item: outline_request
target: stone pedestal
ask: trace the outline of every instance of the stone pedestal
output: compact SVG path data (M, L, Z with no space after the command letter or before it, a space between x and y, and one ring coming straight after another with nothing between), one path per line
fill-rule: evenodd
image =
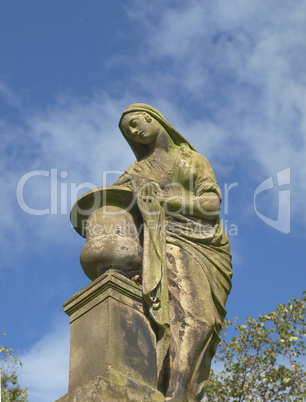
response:
M164 397L157 389L157 375L155 337L148 320L143 313L142 295L141 287L127 278L112 270L109 270L75 295L64 304L64 311L70 316L71 332L69 379L68 393L55 402L142 401L164 401Z

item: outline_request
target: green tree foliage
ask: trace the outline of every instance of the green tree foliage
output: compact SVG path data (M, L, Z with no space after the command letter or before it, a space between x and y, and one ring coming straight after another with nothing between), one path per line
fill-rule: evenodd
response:
M18 380L18 372L22 365L21 361L13 355L13 349L9 348L6 346L0 346L1 376L1 402L28 402L27 397L27 390L19 387ZM5 335L5 333L2 334Z
M306 291L301 299L291 298L287 304L279 304L275 312L261 316L257 319L246 318L244 325L238 325L237 319L232 322L229 320L225 320L223 339L217 351L216 360L223 368L221 372L211 370L211 374L207 383L204 401L247 401L269 402L278 401L306 401L306 372L301 360L305 354L306 320ZM234 335L230 341L226 341L226 333L233 331Z

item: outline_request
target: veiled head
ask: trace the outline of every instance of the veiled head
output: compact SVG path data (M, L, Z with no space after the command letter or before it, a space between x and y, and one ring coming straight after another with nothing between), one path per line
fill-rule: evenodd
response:
M184 137L169 123L167 121L159 111L153 107L142 103L137 103L129 106L123 113L119 122L119 128L136 156L138 160L145 156L148 151L148 144L155 140L159 132L164 131L171 139L175 145L180 145L183 143L187 144L192 149L194 149Z

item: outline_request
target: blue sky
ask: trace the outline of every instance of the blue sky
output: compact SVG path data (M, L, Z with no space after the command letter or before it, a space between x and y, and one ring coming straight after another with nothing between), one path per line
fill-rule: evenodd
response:
M306 287L305 252L305 217L306 46L306 5L304 1L270 0L159 1L147 2L134 0L120 1L1 0L0 5L0 61L1 208L0 221L1 259L0 274L1 316L0 329L8 332L3 342L14 348L24 364L20 383L29 388L30 402L45 402L54 400L68 391L69 323L61 304L90 282L79 265L79 254L85 242L70 226L68 211L76 197L74 189L86 182L88 187L102 186L103 170L123 171L135 161L117 126L122 111L133 102L145 102L155 107L211 162L223 194L222 217L227 227L232 249L234 274L232 291L227 304L228 317L255 317L275 309L278 303L285 302L291 297L300 297ZM254 211L254 195L257 188L270 177L274 186L256 195L256 209L265 217L279 222L276 229L263 221ZM25 211L25 205L36 210L49 209L52 214L34 215ZM277 174L285 170L285 184L277 187ZM39 176L24 176L32 171L41 171ZM59 196L51 188L51 173ZM114 174L109 180L114 182L118 175ZM232 185L226 202L226 190ZM89 188L80 188L79 196ZM290 212L290 234L287 228Z

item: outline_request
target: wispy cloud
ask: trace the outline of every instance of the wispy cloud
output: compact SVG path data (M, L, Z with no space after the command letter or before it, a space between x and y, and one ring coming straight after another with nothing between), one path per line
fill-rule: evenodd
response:
M47 335L43 336L38 342L31 347L31 349L25 352L19 357L23 363L22 372L19 378L21 386L28 388L29 400L32 402L47 402L54 401L68 392L69 355L69 327L68 320L64 320L57 317L56 322L54 319L54 326Z
M11 107L15 108L19 108L21 106L22 102L21 98L23 97L22 94L17 94L8 84L4 82L0 82L0 101L1 99Z
M233 168L236 157L241 165L254 167L246 172L259 182L267 177L291 165L293 196L291 205L298 215L302 205L300 201L304 199L305 155L305 137L306 121L305 102L306 84L305 65L306 6L303 1L280 3L275 0L267 2L250 1L247 5L241 0L235 0L229 3L217 0L213 2L178 2L175 8L171 2L159 2L159 7L133 7L130 18L139 23L146 33L138 56L139 62L151 67L145 75L138 77L156 99L165 98L174 105L186 105L189 115L185 114L182 129L191 135L191 142L200 144L200 151L205 154L207 149L213 160L230 163L229 168ZM241 178L242 171L231 171ZM145 49L148 56L143 58ZM226 156L220 160L222 153Z
M240 182L260 181L291 165L292 187L292 206L298 217L304 199L305 155L305 76L303 58L306 13L301 12L305 7L304 2L282 4L250 1L247 8L241 0L234 0L230 5L220 0L213 2L176 2L159 2L159 6L133 7L133 12L127 11L131 22L136 21L143 33L142 43L135 57L140 68L138 72L130 70L131 82L138 83L131 94L123 93L120 101L98 89L89 97L78 98L61 93L46 109L19 108L19 124L1 120L0 127L3 138L2 147L4 156L0 163L2 192L6 195L1 199L1 221L3 244L9 243L7 233L19 244L19 251L28 244L28 232L33 233L32 242L42 239L63 242L61 228L69 222L67 215L39 217L39 224L20 209L16 199L17 183L23 175L32 170L50 171L57 168L59 192L61 183L74 183L90 182L97 186L102 185L102 170L123 170L135 160L117 127L119 116L132 99L149 102L160 109L184 136L221 171L225 180L234 178ZM25 186L25 201L32 207L41 209L50 207L50 176L29 179ZM20 96L4 83L0 83L0 91L9 106ZM74 200L67 201L67 212ZM61 172L67 172L67 178L61 178Z
M13 251L16 257L33 244L47 245L50 239L54 243L65 243L63 227L69 226L69 215L70 209L76 198L89 189L102 185L103 170L124 170L135 158L124 141L117 125L121 113L128 104L125 98L118 101L98 92L90 98L79 99L61 96L45 110L26 110L19 112L22 123L14 125L3 119L0 123L0 128L3 138L1 145L3 156L0 162L1 176L0 180L2 193L0 222L1 226L1 240L9 256ZM25 209L47 210L51 211L53 201L59 205L55 210L56 214L52 215L32 216L21 209L22 203ZM51 168L56 181L57 196L51 188ZM67 191L67 198L63 193L64 186ZM20 245L16 251L16 244ZM77 194L75 188L80 190ZM18 188L18 200L16 192ZM117 179L115 174L113 180ZM19 182L24 178L24 182Z

